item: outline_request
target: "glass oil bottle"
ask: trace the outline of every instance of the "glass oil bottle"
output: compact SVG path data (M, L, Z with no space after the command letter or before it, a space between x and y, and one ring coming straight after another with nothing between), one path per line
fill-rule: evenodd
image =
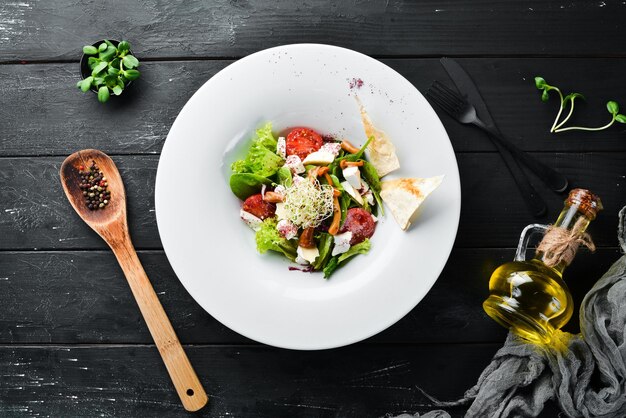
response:
M562 277L564 269L571 263L580 244L593 249L593 244L585 231L602 207L600 199L588 190L574 189L570 193L556 222L553 226L534 224L527 226L522 232L514 261L503 264L493 272L489 282L489 296L483 304L483 308L490 317L519 336L531 342L539 344L551 343L554 330L562 328L571 318L573 311L572 295ZM545 232L544 238L538 246L534 259L526 260L526 252L531 236L538 232Z

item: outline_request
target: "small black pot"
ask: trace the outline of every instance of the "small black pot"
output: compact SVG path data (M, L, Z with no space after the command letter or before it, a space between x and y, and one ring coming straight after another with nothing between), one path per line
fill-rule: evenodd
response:
M83 53L80 60L80 70L82 78L85 79L91 75L91 70L88 65L88 59L90 56ZM118 40L109 39L107 40L117 47L121 41ZM91 45L97 48L101 43L105 42L105 40L99 40ZM132 83L132 81L128 81L125 85L124 90L129 87ZM90 90L97 94L99 91L92 86L91 85ZM132 54L132 50L129 50L129 54L133 55Z

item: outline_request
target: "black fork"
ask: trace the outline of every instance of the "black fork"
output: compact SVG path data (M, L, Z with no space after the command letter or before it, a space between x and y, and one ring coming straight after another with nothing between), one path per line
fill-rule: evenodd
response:
M547 212L547 205L531 184L516 160L498 140L489 134L489 137L497 148L519 189L526 204L533 216L540 217ZM439 82L435 82L427 92L426 96L443 109L448 114L462 123L476 123L477 118L475 108L462 99L458 101L457 93L451 94L449 89ZM478 122L483 125L476 125L484 128L484 123Z
M562 192L569 186L566 177L556 171L538 160L534 157L518 148L504 137L494 128L486 125L478 116L475 108L456 92L440 82L435 81L425 95L429 98L456 120L464 124L472 124L482 129L491 135L493 139L510 152L515 157L524 164L541 180L550 188L556 192Z

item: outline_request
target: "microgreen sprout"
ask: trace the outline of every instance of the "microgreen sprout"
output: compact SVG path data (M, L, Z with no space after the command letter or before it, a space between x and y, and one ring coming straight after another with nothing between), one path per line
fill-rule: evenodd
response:
M598 127L583 127L577 126L563 127L573 114L575 101L578 97L583 100L586 98L580 93L570 93L564 97L559 88L550 85L541 77L535 77L535 84L538 89L542 91L541 99L546 103L549 99L549 91L555 91L560 99L560 107L556 117L552 126L549 132L556 133L573 130L594 131L598 131L606 129L613 125L615 122L626 123L626 116L619 113L619 106L617 102L613 101L607 102L607 111L611 114L612 118L606 125ZM561 121L560 119L564 111L569 106L569 110L566 116Z
M139 65L139 60L130 53L130 44L126 41L122 41L116 46L112 42L105 40L97 46L88 45L83 47L83 52L88 58L87 65L91 71L91 75L78 82L77 86L81 91L85 92L93 88L97 92L98 100L103 103L109 100L111 94L116 95L120 95L129 82L136 79L140 76L140 72L136 69Z

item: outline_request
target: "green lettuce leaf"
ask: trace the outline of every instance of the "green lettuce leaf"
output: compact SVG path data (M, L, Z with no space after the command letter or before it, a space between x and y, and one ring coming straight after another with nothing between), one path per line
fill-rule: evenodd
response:
M360 243L353 245L348 251L344 253L339 255L338 260L339 265L355 255L360 254L364 254L370 251L371 246L371 242L367 238Z
M340 227L343 226L345 220L347 215L347 211L349 207L352 200L351 196L346 193L348 192L342 192L342 193L339 199L340 208L341 212L341 216Z
M277 142L272 133L272 126L271 122L267 122L264 126L256 130L256 135L255 142L261 145L271 151L276 152Z
M372 164L365 160L363 165L360 170L364 180L368 183L368 184L376 201L378 208L380 208L382 215L384 215L384 209L380 195L381 187L381 182L377 172L375 168Z
M282 254L292 261L295 261L297 254L297 244L296 240L288 240L280 235L276 228L277 222L275 218L268 218L263 221L260 228L256 233L255 237L258 251L262 254L271 250Z
M355 155L354 153L354 160L352 161L356 161L362 158L366 149L373 140L375 138L372 136L370 136L366 141L364 145L361 148Z
M364 241L351 247L347 252L333 257L328 261L323 269L324 274L324 278L328 279L336 270L338 268L346 264L354 255L368 253L371 247L371 243L368 238L364 240Z
M276 173L285 161L273 151L271 151L260 142L254 142L249 151L246 160L246 164L252 173L265 177L269 177Z
M376 207L380 209L383 216L385 215L383 203L382 198L381 198L379 193L375 191L372 192L377 204ZM377 211L376 213L373 212L374 215L377 215Z
M327 233L321 233L319 241L318 249L320 254L319 255L313 264L313 268L316 270L322 270L327 263L330 257L333 244L334 240L333 236Z
M269 177L273 175L282 167L284 160L275 153L276 149L277 141L274 137L271 130L271 123L267 123L257 130L245 159L239 160L231 164L231 168L234 173L251 173L265 177Z
M292 186L293 180L292 174L290 169L288 167L282 166L277 172L277 177L278 183L286 187L288 187Z
M328 279L338 267L338 258L339 257L336 256L332 257L324 268L323 271L325 280L326 279Z
M271 180L265 177L256 175L251 173L235 173L231 175L229 183L231 190L239 199L244 200L253 194L260 193L263 185L264 184L268 186L272 184Z
M238 160L232 163L231 166L231 170L235 173L247 173L251 172L250 168L249 168L245 159L243 160Z
M333 186L343 193L344 189L339 179L336 175L332 174L330 174L330 176L333 182Z
M363 161L363 165L360 169L361 173L363 177L369 185L371 190L378 192L382 191L381 190L381 184L380 179L377 172L375 168L372 164L367 161Z

